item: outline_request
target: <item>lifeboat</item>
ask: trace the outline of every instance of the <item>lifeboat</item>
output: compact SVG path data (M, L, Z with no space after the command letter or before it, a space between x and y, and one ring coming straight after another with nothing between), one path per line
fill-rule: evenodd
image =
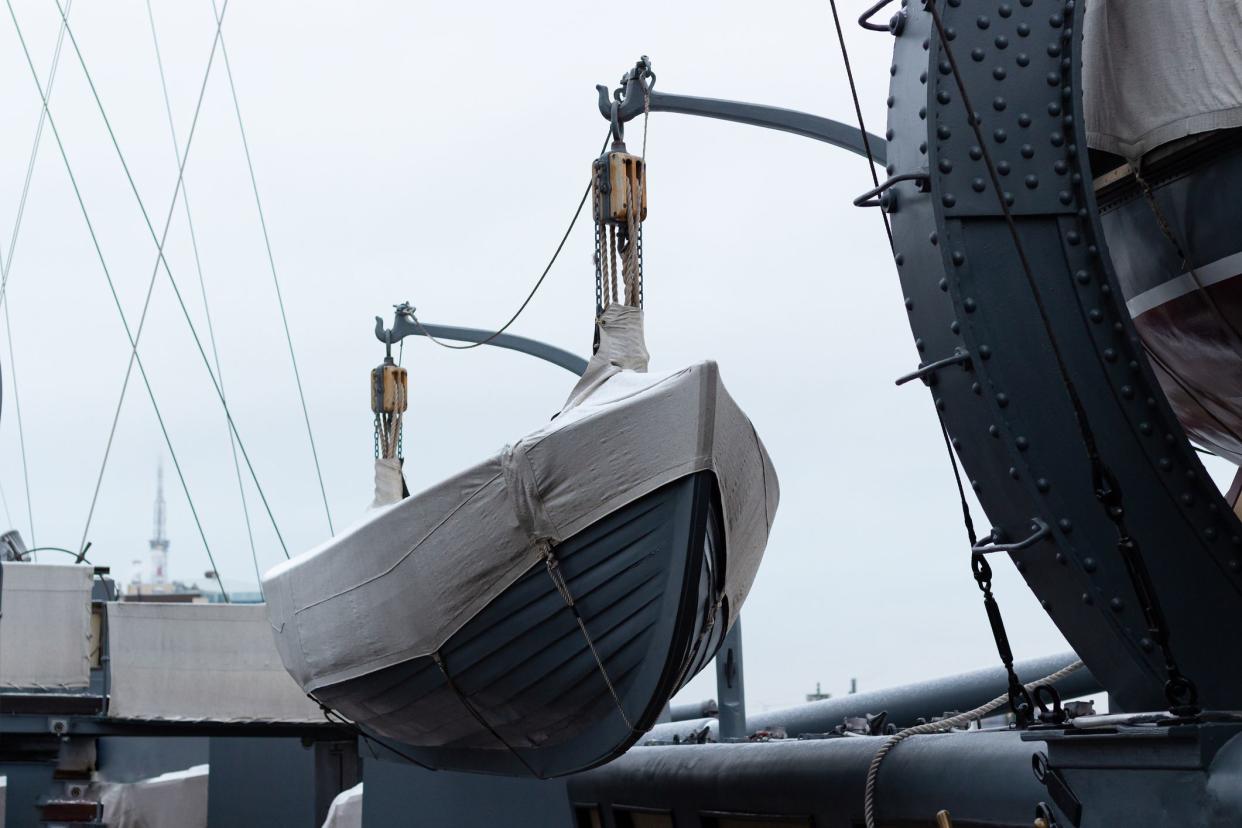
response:
M1145 0L1102 0L1088 5L1084 29L1084 103L1097 199L1108 246L1127 305L1152 366L1178 418L1194 443L1237 464L1242 463L1242 239L1233 226L1242 177L1242 50L1242 12L1236 4L1169 4Z
M778 501L777 475L754 427L722 386L715 363L703 362L669 373L648 373L640 309L611 304L598 321L599 347L565 405L548 425L441 484L376 510L332 540L269 571L263 578L269 616L284 665L310 696L427 767L548 778L600 765L623 752L651 727L669 698L714 656L748 592L763 553Z

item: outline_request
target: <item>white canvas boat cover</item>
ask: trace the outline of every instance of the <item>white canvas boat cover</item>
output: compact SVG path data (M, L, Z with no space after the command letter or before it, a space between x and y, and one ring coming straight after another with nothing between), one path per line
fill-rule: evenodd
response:
M209 766L204 764L129 783L120 783L103 781L92 783L89 794L103 804L104 817L109 826L131 826L135 828L174 826L178 828L208 828L208 798Z
M257 604L183 604L153 603L108 603L107 611L110 663L110 701L107 714L114 718L156 720L303 722L323 723L324 717L316 704L309 700L287 674L274 647L264 607Z
M613 305L603 313L599 348L562 410L549 424L480 463L412 497L371 512L363 520L322 545L270 570L263 578L269 613L284 664L308 692L434 652L456 631L537 562L546 543L556 544L627 504L679 478L705 469L715 473L722 501L727 554L725 590L733 617L744 601L761 558L778 501L778 483L770 461L752 425L725 390L714 362L701 362L671 373L648 373L640 309Z
M96 645L91 628L91 599L93 567L86 565L57 565L16 562L0 563L0 688L14 688L52 690L79 689L89 686L91 655Z
M1237 0L1200 0L1172 3L1162 0L1091 0L1086 5L1083 38L1084 105L1089 145L1133 160L1157 146L1197 133L1242 126L1242 3Z

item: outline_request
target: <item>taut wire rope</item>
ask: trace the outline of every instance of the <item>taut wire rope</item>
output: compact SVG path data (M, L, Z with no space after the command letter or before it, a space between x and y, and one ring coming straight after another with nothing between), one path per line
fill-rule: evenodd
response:
M185 214L197 274L213 359L223 395L224 381L212 316L189 199L188 184L183 181L181 189L181 199ZM163 61L151 1L146 0L146 7L172 144L179 171L182 165L180 144L176 131ZM225 421L248 541L260 594L263 594L262 579L249 509L239 461L236 439ZM221 47L223 50L223 36L221 36Z

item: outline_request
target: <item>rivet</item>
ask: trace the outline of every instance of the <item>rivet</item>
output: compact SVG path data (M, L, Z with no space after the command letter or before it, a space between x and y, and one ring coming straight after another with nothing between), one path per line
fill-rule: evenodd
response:
M1158 459L1158 465L1163 471L1168 471L1172 468L1172 464L1170 459L1166 457L1163 457Z
M951 136L951 131L946 125L940 125L937 129L937 137L942 140L948 140Z
M1032 121L1031 117L1026 113L1020 113L1018 120L1019 126L1025 128L1031 125Z
M1124 609L1124 605L1120 598L1115 597L1110 600L1110 608L1115 612L1120 612Z
M941 90L937 91L937 101L942 105L950 103L951 98L947 90Z
M895 262L900 268L904 263L904 254L898 253L895 257Z
M1071 521L1067 518L1063 518L1058 521L1058 528L1065 534L1071 534L1073 526ZM1061 562L1065 562L1062 558Z
M1006 206L1013 206L1015 199L1012 193L1007 191L1003 193L1003 198Z
M896 76L898 69L897 64L890 65L890 76Z
M978 351L980 358L985 361L989 359L991 355L991 351L988 345L984 344L979 346Z
M979 382L972 382L971 389L972 392L977 395L981 395L982 391L982 388Z
M1058 174L1064 174L1068 171L1068 167L1067 163L1063 160L1058 159L1054 164L1054 171Z
M1056 87L1060 85L1061 78L1059 73L1051 72L1046 75L1046 82L1051 87Z
M960 325L958 321L954 320L950 325L950 329L953 334L958 334L960 331Z
M1096 560L1092 557L1086 557L1083 561L1084 570L1089 573L1095 572L1097 568Z
M996 167L998 173L1002 175L1007 175L1011 172L1011 168L1009 162L1002 159L1001 161L997 162Z
M946 158L942 158L938 163L938 167L941 173L948 174L952 172L953 166L952 161Z
M1076 271L1075 276L1076 280L1081 284L1087 284L1091 281L1091 277L1088 271L1080 269L1081 270Z
M1016 30L1019 36L1024 37L1029 36L1030 32L1030 28L1028 24L1024 23L1019 23Z
M1134 395L1134 390L1132 386L1128 385L1123 385L1120 390L1123 397L1127 399L1133 399Z
M1015 441L1017 448L1021 451L1025 451L1029 447L1029 443L1028 439L1023 436L1018 436Z
M1019 53L1016 58L1016 62L1019 67L1024 68L1030 64L1030 60L1029 56L1025 53Z
M1023 158L1030 159L1034 157L1034 148L1029 144L1023 144L1020 149L1020 153Z
M892 95L888 96L886 103L888 107L891 108L894 106L895 99Z
M1020 474L1019 470L1015 467L1010 467L1008 471L1009 474L1012 479L1016 480L1020 479Z
M1055 101L1049 103L1047 108L1050 115L1055 117L1061 115L1062 109L1059 103Z
M926 70L922 70L920 74L920 82L925 85L927 78L927 74Z
M985 15L981 15L977 18L976 23L977 27L982 30L986 30L990 25L990 19Z
M1139 644L1142 650L1146 652L1152 651L1153 647L1153 642L1149 639L1145 637L1140 639Z
M997 49L1003 50L1007 48L1009 44L1008 38L1003 35L999 35L995 38L994 43Z
M925 350L925 341L921 338L916 338L915 343L916 349L921 352Z
M905 301L905 306L907 310L912 310L914 306L913 300L907 296L904 301Z
M1064 205L1069 206L1073 201L1073 195L1069 191L1063 190L1058 192L1058 200Z
M977 161L982 158L982 151L980 147L976 145L970 147L969 151L969 155L971 159Z
M971 187L976 192L982 193L986 188L986 184L982 178L977 177L972 180Z
M954 195L950 193L945 193L942 198L942 204L947 208L952 208L956 203L956 199Z
M1103 315L1100 310L1093 308L1089 310L1088 315L1092 322L1098 323L1103 320Z
M1012 7L1007 3L1002 3L998 9L998 14L1003 18L1007 18L1011 16L1012 12Z
M1118 356L1116 350L1111 348L1106 348L1103 352L1103 356L1106 361L1111 362L1115 362Z
M1150 435L1152 432L1152 427L1149 423L1144 421L1139 424L1139 431L1145 435Z
M985 58L985 53L983 49L977 47L972 50L971 55L972 59L976 62L982 62Z
M1050 486L1049 481L1044 478L1039 478L1036 482L1037 489L1041 492L1045 493L1049 490Z
M998 66L994 68L992 73L995 80L1000 81L1005 79L1007 75L1006 69L1002 66Z
M922 141L919 146L919 150L921 154L926 155L927 151L927 145L926 141Z
M1026 571L1026 563L1023 561L1015 561L1015 567L1020 574Z
M1204 528L1204 535L1206 539L1210 541L1215 540L1217 536L1217 532L1215 528L1211 527Z
M1093 599L1089 593L1083 593L1081 597L1082 603L1089 606L1094 603Z
M1025 186L1029 189L1036 189L1040 183L1037 176L1031 174L1026 176L1024 180Z
M938 68L942 75L949 75L952 71L952 66L947 60L943 60L939 63Z
M1050 603L1045 599L1041 599L1040 602L1042 608L1046 611L1050 611Z
M1187 506L1193 505L1194 499L1193 495L1188 492L1181 494L1180 499L1183 504Z
M1007 104L1004 98L999 96L994 99L992 103L994 110L999 111L1005 111Z
M1009 400L1008 396L1003 392L1001 392L996 395L996 400L999 407L1004 408L1008 406Z
M920 107L918 113L920 120L926 120L927 111L925 107Z
M1077 230L1070 230L1065 237L1070 245L1078 245L1081 241L1081 236Z
M976 309L976 303L972 298L968 297L963 300L963 306L964 310L968 313L973 313Z
M1064 18L1062 14L1058 12L1051 15L1049 19L1049 25L1054 28L1060 28L1064 23Z
M938 283L939 287L942 292L947 292L949 287L947 278L941 278Z
M944 403L942 398L937 397L934 401L935 406L937 410L944 411Z
M894 136L894 132L890 127L885 134L886 140L891 141Z
M953 251L951 255L951 259L954 265L959 266L963 264L965 259L964 254L960 251Z
M977 493L981 492L981 487L977 480L973 479L970 481L973 492L974 491Z
M994 438L999 437L999 428L994 424L988 426L988 434Z

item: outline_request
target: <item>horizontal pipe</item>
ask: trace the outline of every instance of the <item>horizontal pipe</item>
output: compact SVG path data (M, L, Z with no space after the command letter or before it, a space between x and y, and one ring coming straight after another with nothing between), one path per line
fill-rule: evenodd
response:
M799 817L820 828L850 828L863 824L863 795L868 765L883 741L880 737L844 737L838 738L636 748L605 766L569 778L570 800L577 806L648 808L671 812L677 825L696 825L704 811ZM906 740L890 753L879 775L877 798L879 825L932 825L937 811L947 809L956 825L1031 826L1035 804L1049 796L1031 772L1032 754L1045 748L1043 742L1024 742L1018 731L988 730L917 736Z
M697 702L671 705L669 722L677 722L714 717L718 714L719 709L715 699L708 699Z
M747 715L750 731L784 728L788 735L829 732L846 718L888 712L887 722L903 727L952 711L961 712L975 708L1005 693L1007 689L1007 674L1000 665L970 672L888 689L847 695L777 710L758 712ZM1070 652L1017 662L1014 666L1017 674L1024 683L1035 681L1060 670L1078 658ZM1084 666L1055 684L1063 700L1102 692L1102 688Z

